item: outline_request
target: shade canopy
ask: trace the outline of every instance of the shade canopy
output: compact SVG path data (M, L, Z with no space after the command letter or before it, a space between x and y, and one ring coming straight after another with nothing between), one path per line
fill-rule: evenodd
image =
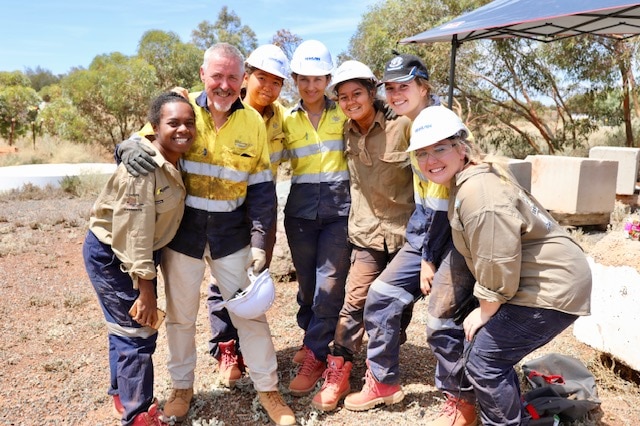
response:
M549 42L580 35L591 34L625 39L640 34L640 2L635 2L616 0L496 0L477 9L462 15L433 29L399 40L400 44L418 43L451 42L452 48L451 57L449 95L448 103L451 108L453 97L453 86L455 71L455 58L457 47L463 42L482 39L495 39L513 37L526 38L543 42Z
M400 44L441 42L455 40L459 43L472 40L492 38L519 37L546 42L584 34L593 34L605 36L631 37L640 33L640 3L616 0L497 0L430 30L401 40Z

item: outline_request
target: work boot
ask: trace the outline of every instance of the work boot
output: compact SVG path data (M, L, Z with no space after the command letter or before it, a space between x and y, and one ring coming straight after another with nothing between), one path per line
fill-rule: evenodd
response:
M149 408L147 412L141 413L135 416L132 423L132 426L164 426L169 424L166 423L161 419L163 415L162 411L158 409L157 399L152 404Z
M193 395L193 388L185 389L179 389L173 388L171 394L164 407L164 416L167 418L174 417L178 421L184 420L187 416Z
M235 347L235 341L233 339L227 342L219 343L219 355L215 358L218 360L219 376L220 380L225 387L232 388L235 386L236 381L242 377L242 371L244 368L244 363L241 355L237 354Z
M434 420L426 424L429 426L477 426L477 418L475 405L468 402L462 399L447 395L447 400L441 409L439 416Z
M294 355L292 362L296 364L301 364L303 363L306 356L307 351L309 351L309 350L304 344Z
M346 397L344 403L345 408L354 411L365 411L383 403L389 405L401 402L404 398L404 394L399 384L391 385L384 384L377 381L369 369L367 369L364 380L363 388L360 392L351 394Z
M284 401L278 390L274 391L263 391L265 392L258 391L259 401L271 420L277 425L295 425L296 421L294 413Z
M124 414L124 408L121 402L120 398L118 394L114 394L116 395L113 395L113 413L115 418L117 419L121 419L123 414Z
M331 411L336 409L338 402L350 392L350 385L349 381L352 364L350 361L345 362L343 357L328 355L327 362L327 367L323 373L324 382L320 391L314 397L312 401L312 406L319 410L326 411Z
M299 368L296 377L290 382L289 389L292 395L297 396L303 396L309 394L315 387L318 381L322 376L326 366L325 362L316 359L313 351L307 349L307 352L304 360L302 364Z

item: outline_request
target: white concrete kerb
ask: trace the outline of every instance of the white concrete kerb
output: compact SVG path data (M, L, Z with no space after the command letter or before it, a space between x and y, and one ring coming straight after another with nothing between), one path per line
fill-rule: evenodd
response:
M79 163L77 164L66 163L62 164L43 164L0 167L0 191L5 191L13 189L20 189L26 184L31 184L43 188L49 185L53 187L59 187L65 177L88 175L111 175L117 167L115 163Z

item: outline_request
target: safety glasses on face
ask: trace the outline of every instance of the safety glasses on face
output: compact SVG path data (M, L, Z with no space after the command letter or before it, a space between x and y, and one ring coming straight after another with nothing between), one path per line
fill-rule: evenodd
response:
M431 155L434 158L439 160L448 154L452 151L454 147L458 145L455 141L454 143L438 145L434 147L429 151L426 149L419 150L415 152L416 159L420 162L426 162Z

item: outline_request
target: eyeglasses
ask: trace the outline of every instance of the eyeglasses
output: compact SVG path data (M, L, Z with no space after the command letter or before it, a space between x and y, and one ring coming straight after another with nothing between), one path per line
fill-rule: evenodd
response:
M441 159L452 151L454 146L457 146L457 143L452 143L450 144L443 144L436 146L429 152L425 150L416 151L415 155L418 162L427 162L429 155L436 159Z

